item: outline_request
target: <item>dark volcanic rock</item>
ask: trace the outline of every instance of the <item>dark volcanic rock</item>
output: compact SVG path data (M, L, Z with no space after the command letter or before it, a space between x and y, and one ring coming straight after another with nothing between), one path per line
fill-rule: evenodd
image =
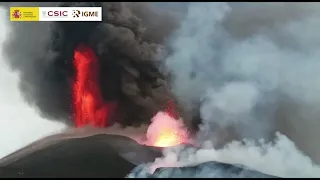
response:
M18 159L9 157L11 156L15 156L15 153L5 158L8 160L0 161L0 178L9 177L23 177L27 178L32 177L96 177L125 177L136 165L133 163L141 163L153 161L156 156L160 156L162 153L149 149L148 147L140 145L129 138L123 136L102 134L88 137L80 138L66 139L30 153L26 153L30 150L24 149L20 150L20 152L26 152L24 156L22 154ZM25 148L32 148L32 145Z
M155 178L279 178L274 176L269 175L253 170L251 170L245 167L236 165L217 162L206 162L197 165L184 167L169 167L157 168L153 174L148 173L147 167L144 165L139 166L134 169L128 177L144 178L142 177Z
M217 162L208 162L197 165L189 167L171 168L160 168L156 170L152 177L165 178L165 177L178 178L232 178L278 178L278 177L267 175L257 171L248 169L246 167L238 166L232 164L228 164Z

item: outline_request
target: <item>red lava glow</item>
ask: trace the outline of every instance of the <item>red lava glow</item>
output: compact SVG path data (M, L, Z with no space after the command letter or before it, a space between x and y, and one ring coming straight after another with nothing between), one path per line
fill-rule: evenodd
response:
M174 101L169 101L166 108L166 112L159 112L153 117L151 125L148 127L147 134L147 138L150 145L158 147L166 147L175 146L180 144L187 143L189 139L188 137L188 133L186 129L180 120L177 119L178 114L175 110L175 106L173 102Z
M169 116L175 119L179 119L180 118L179 113L176 109L176 105L175 105L174 101L170 100L168 101L167 101L165 109L165 112L168 113Z
M73 63L76 70L76 79L73 85L73 99L75 115L75 126L80 127L86 125L92 125L95 127L105 127L107 120L111 114L115 107L115 103L106 103L103 101L101 93L98 84L98 59L94 52L91 48L81 44L75 50L74 55L74 59Z

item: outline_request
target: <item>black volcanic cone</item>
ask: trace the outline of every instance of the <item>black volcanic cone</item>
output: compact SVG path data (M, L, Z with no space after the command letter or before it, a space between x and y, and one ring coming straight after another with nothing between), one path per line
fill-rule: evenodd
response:
M10 177L11 178L21 177L26 178L34 177L53 178L60 178L64 177L68 178L75 177L96 177L117 178L125 177L136 165L130 162L136 161L131 159L137 159L143 163L143 161L152 161L156 156L160 156L162 154L153 151L144 146L140 145L133 140L123 136L102 134L81 138L66 139L36 150L31 150L37 148L37 145L32 145L18 151L1 160L0 161L0 178Z

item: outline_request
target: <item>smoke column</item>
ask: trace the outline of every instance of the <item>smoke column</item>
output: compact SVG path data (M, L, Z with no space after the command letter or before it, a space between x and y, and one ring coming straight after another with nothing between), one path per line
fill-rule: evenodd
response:
M165 38L176 27L175 18L171 18L170 13L161 13L147 4L115 3L110 2L104 3L92 2L53 3L15 2L10 6L74 6L103 6L103 22L41 22L19 23L10 23L12 30L5 44L6 61L13 70L19 72L21 80L19 86L23 96L28 103L37 109L40 115L50 120L62 122L68 125L74 125L72 96L72 85L76 72L72 62L75 48L82 43L91 48L94 52L99 62L97 85L104 102L118 102L116 116L108 122L117 122L123 125L138 125L149 122L153 115L157 113L168 99L174 98L166 86L166 82L155 66L155 56ZM167 25L164 27L154 23L159 21Z
M100 23L92 22L41 22L15 23L9 22L9 13L2 13L4 21L10 29L2 46L3 53L5 57L2 61L7 69L1 72L13 71L17 77L11 80L7 78L4 82L14 83L14 88L20 89L19 102L25 100L28 105L35 110L34 117L26 118L19 126L27 127L28 123L40 129L43 134L51 132L51 128L56 129L55 124L48 123L48 127L34 121L43 120L44 125L48 120L61 122L68 126L75 126L73 115L72 103L73 93L73 83L76 76L76 70L73 63L74 55L77 46L83 43L92 49L99 60L99 68L94 73L98 74L98 87L104 102L118 101L117 112L118 118L111 120L123 125L137 125L150 122L153 115L164 108L164 104L169 100L174 101L172 94L168 90L164 78L154 66L153 57L162 46L160 44L164 42L167 36L177 27L176 18L169 12L164 10L158 11L148 4L138 3L116 3L80 2L70 3L38 2L11 2L0 4L6 8L10 6L39 6L43 7L62 6L102 6L104 14L104 21ZM15 95L9 95L5 93L6 101L14 102ZM14 128L12 138L22 133L18 134L19 128ZM12 122L20 122L20 118L16 117ZM153 22L162 22L165 26ZM16 114L22 114L18 108ZM105 126L104 122L100 125ZM58 127L63 126L59 123ZM14 90L10 92L18 92Z
M245 165L250 168L266 173L282 177L320 177L320 167L313 162L319 162L319 151L320 145L318 140L320 123L318 112L320 106L319 87L319 38L317 31L319 20L319 4L271 3L254 4L244 3L190 3L180 28L173 35L169 42L172 52L166 60L166 67L172 75L172 90L187 107L191 112L200 105L200 114L202 121L198 135L198 142L203 142L204 149L194 152L186 153L187 157L181 157L181 153L171 150L164 151L164 159L158 159L153 166L184 166L212 160Z
M42 137L59 131L63 129L64 125L60 123L55 122L51 122L39 117L38 113L31 107L27 105L22 97L18 87L19 75L11 70L5 62L6 57L4 56L3 49L3 42L8 36L10 29L5 14L9 12L1 6L0 11L0 21L1 25L0 42L1 55L0 64L0 112L1 116L0 121L0 131L2 135L0 139L0 158L1 158L18 149Z

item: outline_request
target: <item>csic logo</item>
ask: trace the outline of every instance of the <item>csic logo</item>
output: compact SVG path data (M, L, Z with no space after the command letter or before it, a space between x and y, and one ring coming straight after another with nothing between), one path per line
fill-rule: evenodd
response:
M18 19L22 17L22 15L20 11L21 10L14 10L12 14L13 19Z
M73 18L79 18L80 16L83 17L98 17L99 15L98 16L99 12L97 11L87 11L73 10L73 14L72 12Z
M43 15L49 17L68 17L68 11L61 11L57 10L53 11L49 10L51 11L43 11Z

